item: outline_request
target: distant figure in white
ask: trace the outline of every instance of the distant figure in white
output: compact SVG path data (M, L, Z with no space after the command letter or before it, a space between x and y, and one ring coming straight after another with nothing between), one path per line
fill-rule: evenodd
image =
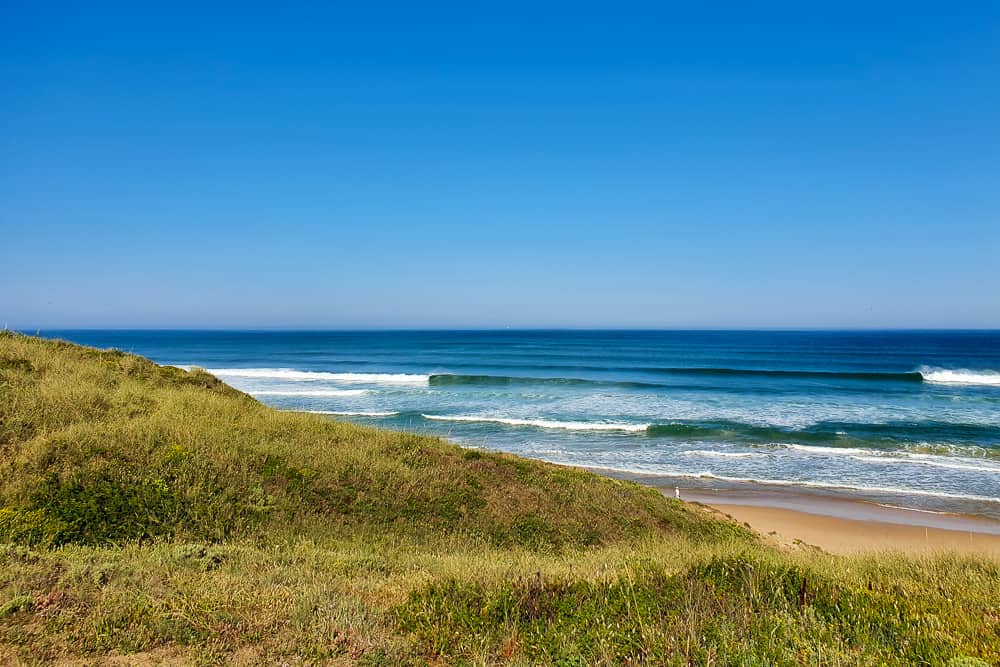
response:
M681 499L679 487L675 487L675 498L677 499Z

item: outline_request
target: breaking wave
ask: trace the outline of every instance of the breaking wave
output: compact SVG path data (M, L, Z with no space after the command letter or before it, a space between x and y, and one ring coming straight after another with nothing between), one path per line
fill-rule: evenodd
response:
M927 367L920 367L919 372L925 382L943 384L1000 386L1000 371L957 369L939 369Z
M330 397L353 396L363 395L369 393L369 390L363 389L316 389L312 390L266 390L250 392L255 396L287 396L310 397Z
M651 388L669 386L654 382L605 380L568 377L543 377L492 375L393 373L340 373L320 371L305 371L286 368L215 368L206 371L221 377L299 381L324 381L350 383L393 384L427 386L551 384L560 385L598 385L643 388ZM657 368L640 367L629 370L660 375L832 379L948 384L1000 386L1000 372L987 370L949 369L924 367L908 372L870 372L698 367L679 367Z
M229 377L236 378L284 380L291 381L323 381L356 384L382 384L427 385L430 376L423 374L361 373L339 373L316 371L305 371L283 368L221 368L219 369L205 369L210 373L223 378Z
M540 419L526 419L484 416L464 415L439 415L421 414L425 419L439 421L468 422L497 423L512 426L521 426L551 429L556 429L582 431L608 431L641 432L646 431L648 424L641 424L606 422L561 421Z
M389 417L398 415L398 412L390 411L344 411L322 410L301 410L297 411L313 414L321 414L337 416L372 417Z

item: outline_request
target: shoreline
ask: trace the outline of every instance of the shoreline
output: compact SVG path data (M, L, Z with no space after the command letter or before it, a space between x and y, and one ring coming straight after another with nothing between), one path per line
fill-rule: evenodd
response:
M946 552L1000 558L1000 535L982 532L968 531L868 520L848 519L781 508L720 503L714 503L705 505L752 528L764 536L785 547L811 546L833 554L846 555L880 552L897 552L908 555L931 554Z
M775 542L790 547L813 546L834 554L852 554L893 551L909 554L952 552L1000 557L1000 521L986 517L935 512L884 505L864 500L797 492L753 489L721 490L679 486L672 480L643 475L628 474L617 471L601 471L609 476L632 481L655 488L671 498L678 488L683 501L704 505L748 526Z

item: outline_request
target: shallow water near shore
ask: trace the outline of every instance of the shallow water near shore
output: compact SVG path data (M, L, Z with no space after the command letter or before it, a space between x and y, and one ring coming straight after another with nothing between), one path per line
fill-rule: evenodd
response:
M685 488L781 490L857 498L893 506L1000 518L1000 332L774 332L696 331L291 332L91 331L42 332L80 343L138 353L164 364L204 367L228 383L280 409L311 411L357 422L445 436L461 443L561 463L678 480Z

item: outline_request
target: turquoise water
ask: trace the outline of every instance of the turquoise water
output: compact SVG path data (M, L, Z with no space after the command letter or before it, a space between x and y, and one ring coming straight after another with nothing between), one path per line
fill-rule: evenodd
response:
M44 333L99 347L114 347L148 356L160 363L202 367L266 403L286 410L306 410L363 423L445 436L465 445L505 451L553 462L664 477L665 482L688 488L788 488L811 493L853 496L896 506L1000 516L1000 332L495 331L491 332L311 332L65 331Z

